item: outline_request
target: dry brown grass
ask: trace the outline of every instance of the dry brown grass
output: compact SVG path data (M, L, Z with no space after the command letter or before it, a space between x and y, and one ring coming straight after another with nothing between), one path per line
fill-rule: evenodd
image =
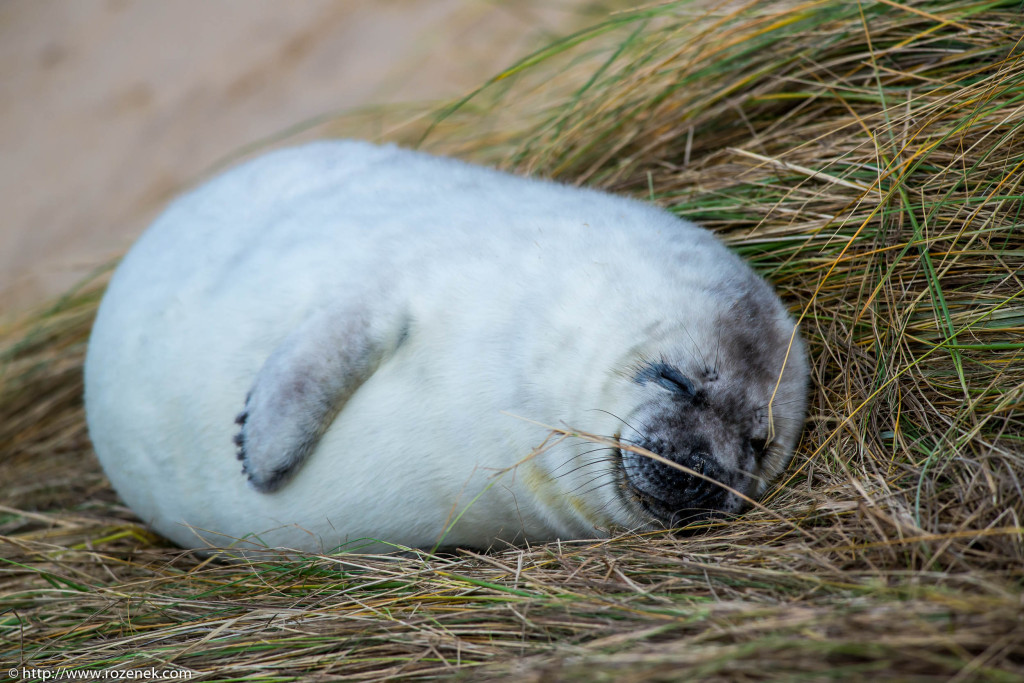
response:
M209 680L463 676L536 680L760 680L764 679L1019 680L1024 676L1024 274L1024 8L1017 2L799 3L771 0L741 7L733 3L706 12L686 2L615 15L607 24L538 53L432 123L425 145L525 170L648 197L719 231L775 284L801 317L815 371L808 427L793 466L768 499L771 509L685 539L659 534L443 557L350 557L358 572L331 557L291 557L241 565L205 560L149 534L115 498L89 449L79 401L81 356L102 277L48 311L6 331L0 411L0 475L6 498L0 512L0 662L31 667L181 667ZM413 125L391 135L411 139L425 130Z

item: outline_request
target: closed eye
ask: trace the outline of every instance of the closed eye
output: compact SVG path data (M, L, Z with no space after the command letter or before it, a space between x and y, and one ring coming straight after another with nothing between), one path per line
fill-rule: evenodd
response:
M652 382L663 388L673 392L691 397L695 395L696 391L693 383L676 368L665 363L649 363L636 375L636 381L641 383Z

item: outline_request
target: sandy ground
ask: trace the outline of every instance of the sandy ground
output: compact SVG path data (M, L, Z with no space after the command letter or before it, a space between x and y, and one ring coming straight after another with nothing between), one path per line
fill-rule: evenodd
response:
M21 310L58 293L125 249L169 199L234 150L323 113L371 104L455 97L550 38L593 20L594 3L581 0L339 0L5 0L0 6L0 235L0 314Z

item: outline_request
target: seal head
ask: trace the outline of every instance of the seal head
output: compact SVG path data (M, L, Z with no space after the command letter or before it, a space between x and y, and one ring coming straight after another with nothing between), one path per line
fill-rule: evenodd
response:
M715 338L687 354L644 360L635 365L631 379L646 391L638 406L627 415L616 460L618 484L625 501L663 525L675 528L703 520L741 513L788 464L802 423L805 406L807 368L803 345L773 293L761 282L752 279L714 319ZM657 459L639 451L648 451L661 457Z

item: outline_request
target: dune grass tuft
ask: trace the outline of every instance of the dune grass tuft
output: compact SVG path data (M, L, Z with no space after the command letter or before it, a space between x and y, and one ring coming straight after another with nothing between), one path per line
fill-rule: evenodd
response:
M951 0L855 2L766 0L747 4L676 2L618 14L529 57L420 125L397 129L391 137L524 171L650 199L715 230L774 283L799 318L812 355L813 389L807 427L794 463L766 500L771 509L684 538L656 534L445 556L288 556L231 564L176 549L143 528L110 490L88 445L80 401L82 354L104 275L3 332L0 398L0 663L33 668L188 668L198 679L423 678L452 675L523 680L763 680L767 679L1020 680L1024 673L1024 40L1024 5L1015 2Z

